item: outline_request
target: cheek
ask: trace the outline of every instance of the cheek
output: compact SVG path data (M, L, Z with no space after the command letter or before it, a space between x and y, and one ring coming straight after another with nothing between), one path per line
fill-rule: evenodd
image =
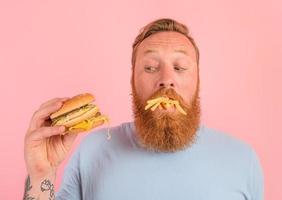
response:
M192 99L196 91L197 85L197 74L196 74L192 76L191 76L188 78L184 80L182 80L182 83L180 85L180 91L181 95L186 102L190 102Z
M148 76L146 76L142 74L138 74L138 76L135 76L135 86L136 92L140 99L143 101L147 100L152 94L153 92L153 86L154 84L152 79Z

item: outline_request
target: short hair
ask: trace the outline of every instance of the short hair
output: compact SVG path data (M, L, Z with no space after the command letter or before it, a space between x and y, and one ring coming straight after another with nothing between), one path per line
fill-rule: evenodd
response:
M163 18L154 21L148 24L144 27L141 29L132 46L133 50L132 49L132 53L131 62L133 70L135 68L134 67L136 59L136 54L139 44L145 39L151 35L155 34L159 32L170 31L174 31L182 34L187 37L192 44L195 49L196 53L197 65L199 65L199 50L194 40L190 35L189 30L184 24L180 23L175 20L168 18Z

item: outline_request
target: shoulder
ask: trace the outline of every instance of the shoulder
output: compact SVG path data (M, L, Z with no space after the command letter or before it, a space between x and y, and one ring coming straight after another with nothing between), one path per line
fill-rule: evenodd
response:
M221 166L221 173L224 173L224 170L229 169L225 175L227 177L230 171L232 171L232 175L236 177L236 179L241 181L246 180L250 187L250 192L254 199L262 199L263 193L263 170L258 156L254 148L249 144L226 132L206 127L207 126L201 126L199 134L199 145L201 152L205 151L205 155L208 155L207 159L211 159L217 163Z
M235 165L241 168L243 168L247 171L254 167L260 167L259 159L256 152L252 146L246 142L226 132L207 127L202 125L199 131L199 138L198 145L200 150L208 153L211 158Z
M224 160L229 161L244 163L249 166L251 160L253 160L256 155L255 151L251 145L244 141L226 132L212 128L207 127L203 125L202 125L199 130L199 145L206 151L212 153L218 157L219 158L224 158Z
M249 144L242 140L234 136L229 133L219 130L202 125L200 128L200 132L201 142L209 144L212 147L222 148L231 150L242 151L252 151L252 147Z

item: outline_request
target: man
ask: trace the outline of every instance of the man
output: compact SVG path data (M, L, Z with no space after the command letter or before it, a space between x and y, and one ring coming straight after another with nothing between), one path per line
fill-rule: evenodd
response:
M28 174L24 199L31 199L39 197L41 199L75 199L95 199L99 200L118 199L155 199L183 199L198 200L202 199L229 200L252 200L263 200L263 177L261 168L256 154L251 147L236 139L200 124L199 75L199 51L186 26L172 19L160 19L149 24L143 28L133 44L132 63L132 75L131 82L132 86L134 122L124 123L119 126L111 128L112 140L107 140L105 136L106 129L100 129L88 135L76 150L66 168L60 190L55 194L53 185L57 169L69 150L76 136L75 134L59 135L64 131L64 127L50 127L47 118L58 109L67 98L57 98L44 103L34 115L25 139L25 158ZM181 113L176 107L164 108L159 106L156 110L144 109L148 100L160 97L165 97L178 102L182 107L185 114Z

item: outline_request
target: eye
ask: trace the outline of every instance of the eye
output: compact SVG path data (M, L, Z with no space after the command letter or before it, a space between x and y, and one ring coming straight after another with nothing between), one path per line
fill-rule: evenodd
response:
M146 72L152 73L157 71L159 69L157 67L151 66L145 66L144 68Z
M188 69L186 67L174 66L174 70L178 72L182 72Z

